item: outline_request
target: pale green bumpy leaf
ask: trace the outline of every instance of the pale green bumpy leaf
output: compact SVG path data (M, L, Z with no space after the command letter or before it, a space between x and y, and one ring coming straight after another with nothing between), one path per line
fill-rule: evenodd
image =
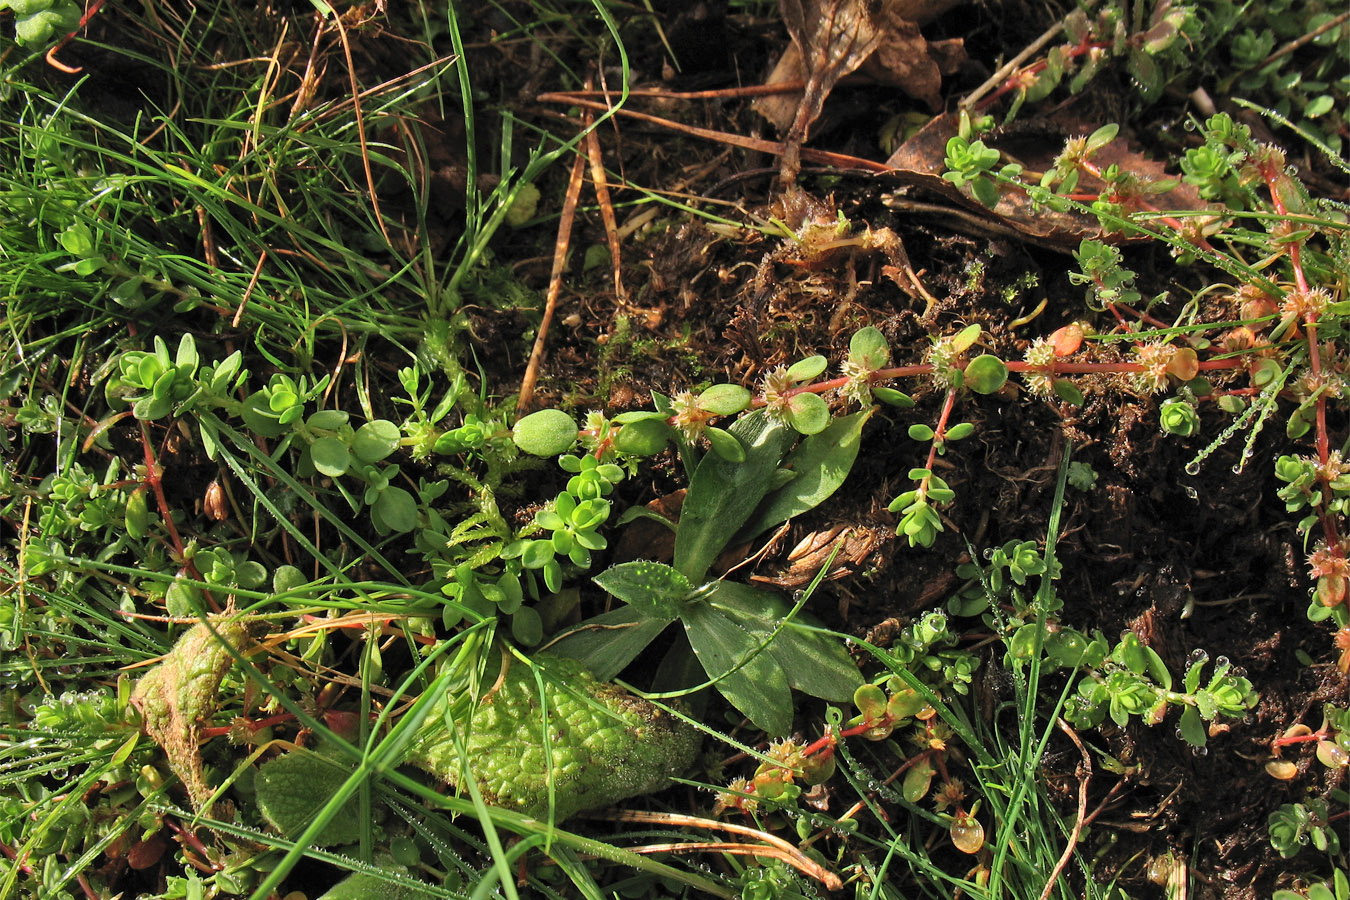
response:
M599 682L575 659L538 655L532 665L511 657L505 673L479 700L469 723L460 723L469 769L486 802L542 819L550 815L558 822L580 811L604 807L624 799L662 789L691 765L700 744L700 732L680 719L610 683ZM452 697L443 697L418 732L408 762L460 787L466 771L445 717Z
M297 749L266 763L258 770L255 781L257 803L265 819L289 839L298 839L327 803L342 787L353 771L319 753L303 749ZM356 842L360 836L358 805L353 797L313 838L313 845L323 847Z

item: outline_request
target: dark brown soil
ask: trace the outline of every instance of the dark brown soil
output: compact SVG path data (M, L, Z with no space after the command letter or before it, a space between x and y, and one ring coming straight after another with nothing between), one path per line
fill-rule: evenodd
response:
M886 508L928 451L905 433L912 423L936 421L943 393L918 380L896 385L918 401L912 410L883 409L869 424L852 477L828 502L799 520L749 575L792 582L788 551L812 533L840 527L861 536L842 576L824 583L810 609L833 628L883 644L914 615L942 605L962 585L954 570L968 553L1046 536L1059 466L1066 452L1097 471L1094 490L1068 490L1058 543L1064 624L1112 640L1132 629L1178 674L1196 648L1239 664L1262 698L1249 716L1212 737L1203 756L1177 738L1174 713L1160 726L1105 727L1082 736L1093 749L1123 761L1124 773L1096 771L1088 808L1109 801L1086 840L1095 879L1116 882L1134 898L1165 895L1148 877L1149 863L1170 851L1187 862L1199 898L1257 900L1305 873L1326 877L1310 853L1285 861L1268 844L1266 818L1280 806L1337 786L1308 750L1294 750L1301 777L1281 783L1265 773L1271 741L1297 722L1317 727L1322 703L1346 698L1348 680L1336 670L1327 629L1308 623L1304 549L1276 494L1271 462L1282 453L1307 452L1274 424L1256 440L1253 462L1239 467L1244 434L1212 454L1195 476L1184 467L1229 421L1206 408L1201 435L1185 440L1161 434L1154 401L1107 389L1090 394L1084 408L1036 400L1012 386L993 396L962 399L955 415L977 429L938 460L937 469L958 496L932 549L905 547ZM699 384L724 380L753 386L769 369L818 352L837 364L857 328L873 324L887 336L897 365L920 363L933 338L979 322L988 352L1016 360L1031 340L1070 322L1095 318L1066 274L1075 264L1066 250L1006 230L995 234L968 208L897 209L882 200L901 186L886 177L805 164L797 183L808 196L852 226L894 230L932 303L886 276L884 253L841 253L813 269L799 263L788 243L752 229L722 228L672 207L646 206L647 192L671 196L732 223L761 224L785 214L776 157L680 134L658 124L619 117L597 130L621 226L652 207L656 218L623 240L619 267L628 298L616 298L608 261L583 271L586 248L606 245L604 223L588 187L571 237L571 256L534 402L617 413ZM634 86L688 92L760 83L789 40L780 21L711 2L654 4L664 35L637 14L621 24ZM530 18L523 4L509 2L476 18L464 35L476 92L522 119L566 137L580 128L565 105L536 102L540 92L577 87L558 59L580 72L598 58L611 87L622 80L615 53L597 53L598 23L540 26L533 41L493 39L513 28L506 11ZM1035 3L960 6L924 26L928 40L963 37L969 60L941 85L947 109L1051 23L1053 11ZM1055 114L1091 127L1116 120L1133 147L1156 159L1176 159L1186 110L1178 97L1140 111L1122 74L1106 74L1055 109L1024 109L1020 126L1033 142L1039 117ZM892 88L844 84L832 91L807 146L882 161L877 132L892 115L931 111ZM518 391L538 315L469 303L474 350L497 397ZM463 135L429 111L425 126L444 245L452 244L462 216ZM703 129L776 139L775 132L742 99L634 100L629 106ZM499 235L493 258L536 298L545 295L557 229L553 218ZM1164 249L1133 245L1125 250L1145 296L1187 297L1214 273L1174 267ZM1044 772L1067 822L1074 818L1079 755L1067 738L1055 734ZM395 44L354 31L354 51L368 85L403 72ZM662 458L625 487L624 504L648 503L685 486L676 463ZM541 181L545 203L560 204L569 165L552 168ZM982 690L998 693L998 660L986 654ZM479 132L480 158L496 159L498 134ZM665 71L665 39L681 60L681 72ZM1212 299L1209 320L1237 317Z
M976 437L953 447L938 463L959 499L946 513L948 528L932 549L910 549L896 539L886 505L928 449L905 436L910 423L935 421L942 394L928 385L910 383L918 404L913 410L885 411L869 424L853 477L833 499L803 519L757 569L761 577L783 576L786 550L810 533L843 525L867 537L849 576L829 582L811 601L814 612L840 630L882 641L895 624L943 603L960 585L954 571L970 543L981 551L1014 539L1045 539L1059 461L1068 450L1099 473L1094 491L1069 490L1058 548L1065 624L1114 639L1131 628L1178 673L1196 648L1237 662L1262 696L1258 707L1195 754L1175 733L1174 716L1161 726L1104 727L1084 739L1127 764L1126 775L1098 772L1091 785L1090 807L1113 795L1094 827L1095 878L1118 881L1133 897L1163 896L1148 880L1149 863L1168 851L1187 861L1200 897L1258 898L1289 882L1310 860L1282 860L1267 841L1266 818L1276 808L1332 786L1321 768L1299 754L1302 777L1284 784L1265 774L1271 740L1300 720L1316 726L1321 702L1345 696L1347 683L1330 663L1328 633L1304 619L1308 598L1300 542L1275 493L1270 461L1297 448L1273 427L1257 440L1254 461L1237 472L1242 436L1211 456L1195 476L1183 467L1226 423L1221 413L1205 411L1202 435L1187 441L1161 434L1153 401L1114 392L1094 393L1082 409L1035 400L1013 391L960 403L956 415L977 425ZM842 255L814 271L795 264L782 242L750 231L731 237L673 211L623 243L621 269L629 303L617 302L608 265L567 274L538 399L618 412L705 381L753 383L770 368L818 352L838 361L857 327L874 324L886 334L899 365L919 362L931 338L978 321L991 352L1017 359L1029 340L1091 314L1066 276L1072 257L1010 234L991 238L966 216L899 213L882 204L886 178L808 167L798 181L809 195L838 209L853 227L893 228L935 302L932 309L880 273L887 260L875 254ZM780 213L776 160L622 118L599 131L606 165L631 186L715 200L702 208L739 222ZM788 40L778 23L724 12L712 3L697 5L706 18L672 11L664 20L672 43L687 36L692 52L683 75L662 77L660 41L634 23L626 33L635 85L676 91L753 84ZM1042 10L965 8L933 23L930 37L966 35L972 70L943 84L949 102L1046 24ZM1183 107L1171 100L1141 113L1118 81L1106 76L1059 111L1091 124L1119 121L1132 144L1162 160L1174 156ZM836 89L809 145L879 160L874 138L880 122L914 102L867 86ZM632 102L638 108L697 126L738 134L773 134L741 101ZM1180 297L1212 274L1173 266L1162 249L1129 248L1127 263L1142 274L1145 297L1167 290ZM506 47L478 47L472 55L492 93L511 98L524 64ZM512 237L521 247L499 249L534 259L519 270L542 293L555 234L553 221ZM1062 791L1064 817L1072 819L1078 754L1057 735L1044 776ZM570 234L575 256L606 241L600 215L591 208ZM624 499L646 503L680 486L674 468L659 468L645 489ZM503 394L518 385L519 356L497 368ZM516 112L553 120L560 110L523 101ZM639 199L639 192L614 186L615 204ZM535 68L529 86L551 85L554 75ZM1310 668L1295 657L1301 650L1319 662Z

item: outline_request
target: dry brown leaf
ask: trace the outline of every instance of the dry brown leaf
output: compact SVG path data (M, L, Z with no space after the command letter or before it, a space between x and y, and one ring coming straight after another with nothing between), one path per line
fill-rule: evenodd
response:
M787 142L803 142L808 135L810 126L818 117L826 98L840 78L856 70L879 46L884 36L861 0L780 0L780 11L793 42L768 80L769 84L806 80L803 95L765 98L754 106L782 132L787 132ZM795 63L789 58L795 53Z
M768 85L807 81L806 95L792 94L760 98L752 106L785 135L796 121L802 123L799 139L804 141L828 94L839 79L860 68L869 81L896 86L910 96L937 107L942 74L951 74L965 59L962 40L958 39L929 44L918 31L920 26L963 0L889 0L870 13L864 0L780 0L780 10L793 40L766 81Z

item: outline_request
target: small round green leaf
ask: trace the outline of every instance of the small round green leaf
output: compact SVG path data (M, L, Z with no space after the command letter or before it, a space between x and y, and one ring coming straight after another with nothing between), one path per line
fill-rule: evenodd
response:
M724 460L734 463L742 463L746 458L746 453L744 448L734 435L727 431L719 428L709 427L704 431L714 452Z
M663 450L673 434L671 427L663 418L647 418L625 424L618 431L614 438L615 447L621 452L636 456L651 456Z
M241 587L248 589L256 588L264 583L267 577L267 570L259 563L249 559L235 568L235 581Z
M1057 379L1053 383L1053 389L1056 395L1063 401L1075 406L1082 407L1086 400L1080 389L1072 381Z
M551 541L542 539L528 541L521 556L522 565L528 569L540 569L553 559L555 552Z
M543 457L554 456L565 452L572 447L578 437L578 429L572 418L561 410L553 409L544 409L526 416L516 422L513 432L513 440L520 449L530 454Z
M634 410L618 414L611 420L613 424L624 425L647 420L665 420L671 414L653 410Z
M543 639L543 625L540 615L533 606L519 608L512 616L511 621L512 635L516 642L524 646L535 646Z
M789 379L793 382L799 382L808 381L815 378L826 370L828 363L824 356L815 355L799 361L790 366L787 373Z
M384 459L395 451L399 445L401 435L398 425L391 421L379 419L366 422L356 432L351 449L358 459L367 464Z
M866 371L874 371L885 367L891 358L887 341L881 331L873 326L867 326L855 333L850 341L848 360Z
M380 493L373 510L389 529L403 533L411 532L417 525L417 503L411 494L403 488L395 487L388 487Z
M948 429L945 438L949 441L959 441L973 434L975 427L973 423L963 422L955 425Z
M957 352L961 352L971 347L979 337L981 333L981 326L977 324L972 324L965 328L951 339L951 347Z
M983 177L977 177L970 182L973 195L984 206L991 209L997 205L999 197L996 185L988 179Z
M148 508L147 488L143 486L133 491L128 500L124 517L124 524L128 535L134 539L144 538L148 532L149 515Z
M985 354L974 359L967 366L964 372L965 385L978 394L991 394L1002 388L1008 377L1008 367L996 356Z
M341 440L331 437L325 437L317 440L310 446L310 453L315 469L322 474L329 477L337 477L346 473L350 466L350 453L346 445Z
M929 425L921 423L915 423L908 427L908 435L912 440L923 442L932 440L935 435L934 430Z
M914 401L910 396L892 388L882 387L873 387L871 391L874 398L888 405L899 408L908 408L914 406Z
M750 391L740 385L730 384L718 384L710 387L699 395L697 404L699 408L719 415L733 415L747 408L752 398Z
M309 429L328 431L335 431L348 423L350 417L348 413L343 410L320 410L310 415L306 421L306 425Z
M787 418L789 424L798 432L805 435L817 434L829 426L831 418L827 403L818 394L803 392L792 396L788 401Z
M283 593L306 583L307 579L302 571L293 565L283 564L275 569L272 576L272 589L274 593Z

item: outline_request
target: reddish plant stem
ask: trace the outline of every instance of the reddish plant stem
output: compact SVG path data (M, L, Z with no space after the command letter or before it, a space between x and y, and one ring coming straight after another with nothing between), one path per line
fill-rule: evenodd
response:
M146 473L145 482L154 494L160 514L170 537L177 559L182 560L182 571L199 582L205 580L192 561L185 558L185 548L170 511L163 489L161 470L156 460L146 423L140 422L142 444ZM219 608L209 590L202 593L211 604L214 611L219 612Z
M1271 742L1272 749L1293 744L1300 743L1325 740L1330 737L1330 733L1325 729L1303 735L1282 736L1275 739Z
M163 490L160 472L151 444L147 426L144 422L140 422L142 444L146 473L145 481L150 487L155 496L158 507L178 558L184 557L184 546L170 512Z
M982 111L1003 96L1021 87L1029 85L1032 76L1037 75L1048 66L1048 59L1043 58L1015 72L996 90L983 100L978 103L976 108ZM1107 42L1093 41L1086 36L1080 43L1068 51L1069 58L1076 58L1086 54L1095 49L1105 49L1110 46Z
M293 713L283 713L256 720L242 720L253 734L263 729L289 721L295 718ZM235 724L220 726L216 726L200 729L199 735L204 741L217 737L226 736L234 729Z
M1303 316L1309 351L1309 363L1313 384L1318 391L1315 401L1315 443L1319 463L1318 478L1322 501L1319 518L1328 550L1337 557L1344 557L1335 517L1324 511L1329 508L1332 495L1328 466L1330 450L1326 413L1326 392L1319 389L1323 386L1323 372L1317 327L1320 312L1310 309ZM1271 198L1272 207L1278 216L1288 216L1288 210L1279 189L1280 180L1286 177L1274 157L1267 155L1259 159L1258 166ZM1301 263L1302 239L1290 241L1286 247L1297 292L1306 294L1311 290Z
M956 399L957 389L953 386L947 392L937 425L934 429L934 438L929 453L925 468L931 472L935 462L939 447L944 439L947 423L954 408ZM925 479L925 489L928 481Z
M13 862L15 862L20 872L24 874L32 874L35 869L25 861L21 861L13 847L6 843L0 841L0 853ZM23 857L26 861L27 856Z
M1157 213L1161 211L1159 207L1137 196L1121 196L1113 191L1107 198L1112 202L1134 211ZM1105 183L1106 181L1100 168L1087 159L1079 160L1079 165L1082 169ZM1180 220L1172 216L1163 215L1159 219L1180 236L1184 231L1184 225ZM1213 246L1201 235L1194 243L1196 247L1212 253L1216 252Z

